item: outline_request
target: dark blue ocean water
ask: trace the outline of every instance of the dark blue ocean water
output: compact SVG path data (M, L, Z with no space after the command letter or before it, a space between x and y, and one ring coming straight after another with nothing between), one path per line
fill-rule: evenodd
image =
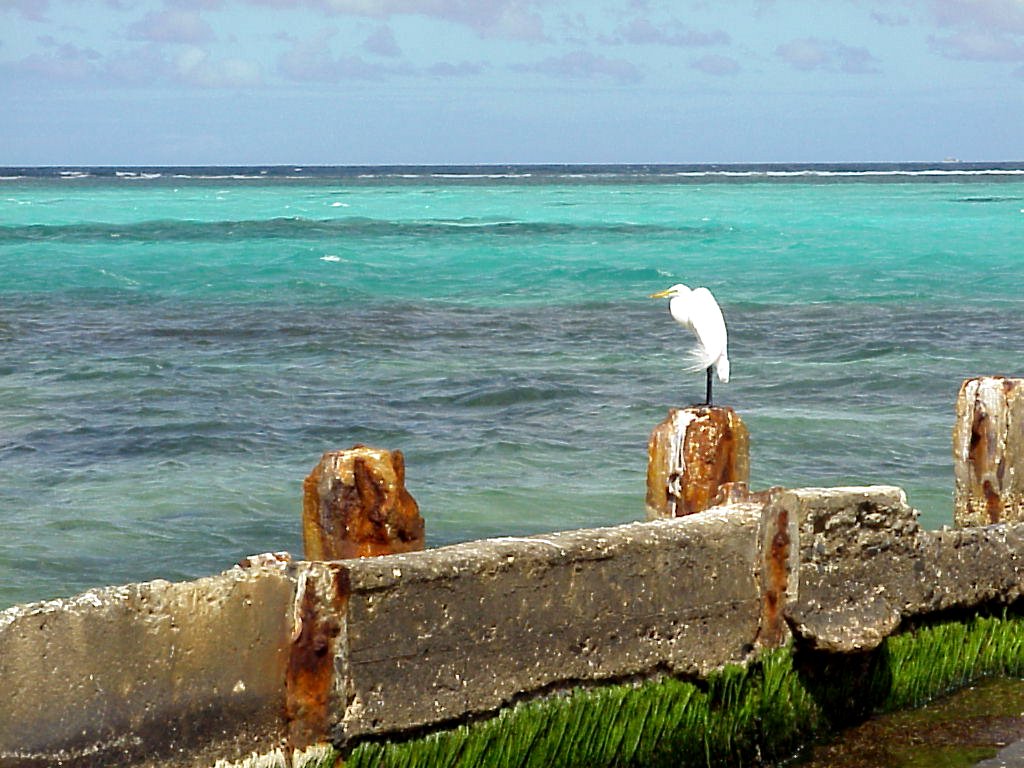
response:
M901 484L929 527L951 523L953 402L962 378L980 374L1024 375L1024 164L956 164L894 166L0 169L0 605L72 593L90 586L154 578L185 578L219 571L246 554L283 548L300 554L301 481L325 451L362 442L405 451L410 489L422 507L431 545L481 537L623 522L642 518L647 436L669 408L699 400L703 377L682 372L688 340L650 293L676 282L707 286L718 296L729 326L733 381L716 389L719 401L737 408L750 427L754 485Z

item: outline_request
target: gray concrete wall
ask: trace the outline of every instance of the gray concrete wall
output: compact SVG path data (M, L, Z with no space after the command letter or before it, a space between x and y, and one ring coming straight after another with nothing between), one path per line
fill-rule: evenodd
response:
M164 757L171 764L196 764L192 757L207 752L213 756L270 748L281 717L294 588L293 580L281 571L236 569L217 577L176 584L160 581L90 591L74 598L11 608L0 615L0 766L123 765Z
M1024 525L923 532L899 488L780 490L764 504L738 504L683 518L522 538L501 538L372 559L257 566L183 584L155 582L91 591L72 599L15 607L0 616L0 766L101 765L205 766L286 744L300 748L327 740L336 744L458 721L519 699L575 685L672 673L699 675L799 635L804 643L837 652L874 648L905 619L956 606L967 608L1019 598L1024 577Z

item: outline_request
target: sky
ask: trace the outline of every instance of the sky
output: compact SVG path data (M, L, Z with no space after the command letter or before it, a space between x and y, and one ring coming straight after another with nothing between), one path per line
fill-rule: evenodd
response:
M1024 0L396 0L0 0L0 166L43 165L669 163L968 161L1024 161Z

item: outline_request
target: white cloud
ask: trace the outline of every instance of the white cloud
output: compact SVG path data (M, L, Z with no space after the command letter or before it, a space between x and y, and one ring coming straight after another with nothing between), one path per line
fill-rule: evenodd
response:
M15 68L24 74L40 76L48 80L67 81L82 81L96 77L100 70L102 57L100 53L91 48L83 48L71 43L60 43L47 35L38 40L47 51L29 55L15 64Z
M906 27L911 23L910 18L905 15L879 11L873 11L870 15L873 20L880 25L890 27Z
M410 74L408 67L394 66L385 66L367 61L357 56L334 56L330 46L330 40L338 33L333 29L326 29L311 37L293 41L290 49L281 54L278 60L278 71L287 79L300 82L319 82L334 83L356 79L360 80L377 79L390 74Z
M440 62L427 68L426 73L429 75L439 77L460 77L477 75L484 71L484 67L480 63L462 62L457 64L446 62Z
M607 57L584 50L575 50L559 56L552 56L534 64L516 66L517 71L535 72L559 78L588 79L609 79L622 83L634 83L643 79L643 75L639 68L627 60Z
M943 37L931 37L929 41L933 49L941 55L948 58L978 61L1024 61L1024 43L1016 40L1005 34L971 30L965 30Z
M608 42L644 45L644 44L689 47L724 45L730 43L730 36L722 30L716 30L705 32L689 28L676 21L656 25L650 19L637 17L620 26L610 38Z
M196 11L168 9L157 12L149 12L141 19L130 26L128 30L131 37L154 42L179 43L202 43L213 39L214 35L213 30Z
M979 30L986 30L999 34L1024 34L1024 0L932 0L930 5L933 18L940 26L973 28Z
M546 38L542 17L537 9L546 6L541 0L243 0L251 4L283 8L312 7L329 13L385 19L397 16L420 16L449 22L469 27L482 37L528 40L542 40Z
M825 40L813 37L807 37L789 41L776 47L776 55L793 68L804 71L821 70L842 72L848 74L865 74L878 72L877 61L866 48L849 46L834 40Z
M9 10L13 10L18 11L26 20L42 22L46 20L46 16L49 9L49 0L0 0L0 11Z
M962 60L1003 62L1024 61L1024 0L932 0L930 7L933 19L937 25L949 31L942 35L930 36L929 42L933 50L943 57Z
M165 0L169 6L184 8L203 10L217 10L222 9L225 5L225 0Z
M263 81L259 66L255 62L233 57L218 59L213 57L206 51L195 46L189 46L180 52L174 59L174 70L177 80L183 84L197 86L204 88L244 88L257 86Z

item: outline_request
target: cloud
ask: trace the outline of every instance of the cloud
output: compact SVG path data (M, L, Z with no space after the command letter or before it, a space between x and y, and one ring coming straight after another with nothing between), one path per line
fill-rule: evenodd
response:
M1024 61L1024 44L1004 34L970 30L965 30L943 37L930 37L929 42L933 50L946 58L977 61Z
M163 84L208 88L239 88L256 86L262 82L261 70L254 62L235 58L215 58L199 47L189 46L180 51L176 57L167 59L154 44L103 55L93 49L79 47L72 43L59 42L46 35L38 40L47 52L33 54L15 63L14 68L18 73L61 84L73 83L114 84L132 87L147 87Z
M541 0L245 0L253 4L283 8L312 7L334 14L367 17L385 20L395 16L420 16L449 22L468 27L482 37L540 41L546 39L542 18L534 6L545 7Z
M140 20L128 27L130 38L163 43L186 43L195 44L209 41L214 38L213 30L196 11L169 9L157 12L149 12Z
M381 25L374 30L364 42L362 47L366 51L380 56L389 57L397 57L401 55L401 50L397 43L391 28L386 25Z
M804 71L821 70L842 72L848 74L866 74L878 72L877 61L866 48L848 46L835 40L828 41L812 37L807 37L793 40L778 46L775 51L776 55L793 68Z
M463 62L456 64L445 62L440 62L429 67L425 70L428 75L439 77L450 77L473 76L481 73L485 70L482 65L477 63Z
M928 41L932 51L945 58L957 60L981 62L1011 62L1024 61L1024 0L931 0L930 8L933 21L944 30L945 34L929 36Z
M1020 0L932 0L930 4L932 16L938 25L948 27L962 27L989 31L997 33L1024 34L1024 3Z
M174 82L178 79L173 63L167 59L158 45L150 44L115 53L105 57L102 74L105 79L127 86L144 87L159 83Z
M740 65L736 60L728 56L712 55L707 55L691 62L690 67L708 74L716 76L727 76L737 74L740 70Z
M164 0L168 5L181 8L186 8L204 10L218 10L224 7L225 3L224 0ZM121 0L113 0L116 2Z
M44 21L46 18L46 14L49 9L49 0L0 0L0 11L11 9L19 12L25 19L33 21Z
M195 46L189 46L178 54L173 61L174 67L175 79L182 84L207 88L244 88L257 86L262 83L262 75L258 65L248 60L230 57L221 59L214 58L206 51Z
M94 49L78 47L72 43L61 43L48 36L43 36L37 41L48 50L44 53L31 54L15 64L15 68L23 74L39 76L51 80L80 82L95 77L100 71L102 55Z
M299 82L314 82L335 83L353 79L362 80L377 79L390 74L409 74L410 70L405 67L391 67L369 62L355 56L334 56L330 48L330 40L338 33L333 29L327 29L311 37L293 41L290 49L281 54L278 60L278 71L288 79Z
M655 25L647 18L635 18L628 23L619 27L608 42L644 45L661 45L685 47L697 47L729 44L730 40L729 34L721 30L706 32L690 29L677 22L672 22L665 25Z
M560 56L549 57L535 64L513 67L519 71L539 73L559 78L586 79L610 79L624 84L637 82L643 79L642 72L632 63L623 59L610 58L583 50L576 50Z
M877 11L871 12L871 18L880 25L890 27L904 27L910 25L910 20L907 16L900 14L899 15Z

